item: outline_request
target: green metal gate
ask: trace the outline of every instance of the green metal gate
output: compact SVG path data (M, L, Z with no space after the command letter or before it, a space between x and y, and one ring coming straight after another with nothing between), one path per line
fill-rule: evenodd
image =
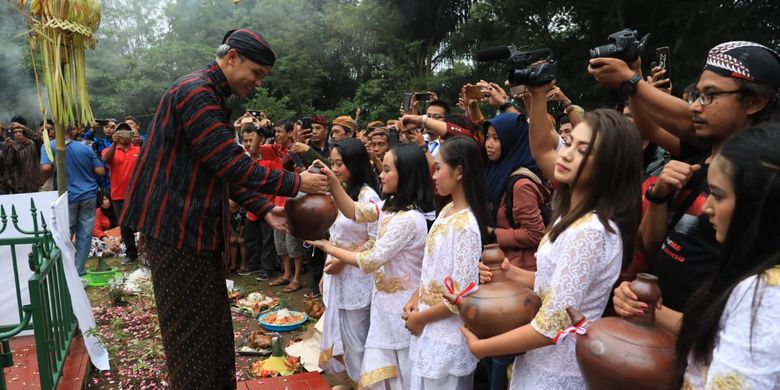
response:
M65 277L61 254L54 242L51 233L48 229L42 213L39 214L32 199L30 210L34 227L30 230L21 229L15 207L12 207L10 218L14 228L26 237L7 239L0 239L0 246L10 246L12 257L20 322L15 325L0 327L0 340L2 347L2 367L9 367L14 364L8 340L24 330L33 329L42 390L55 389L62 373L65 359L77 326ZM20 283L17 262L16 246L25 244L32 244L32 251L29 255L28 264L33 273L28 282L30 305L22 305ZM9 225L5 208L0 205L0 235L4 232ZM0 390L6 390L4 374L0 371Z

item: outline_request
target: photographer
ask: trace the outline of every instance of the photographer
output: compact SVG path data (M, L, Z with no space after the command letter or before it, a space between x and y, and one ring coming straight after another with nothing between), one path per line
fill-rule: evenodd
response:
M328 123L327 119L321 115L314 114L310 118L311 128L301 128L298 132L295 142L289 150L299 155L307 168L313 161L320 160L330 167L329 156L331 145L328 141L329 134Z
M125 195L130 182L130 178L135 167L140 153L140 148L132 142L135 135L127 123L121 123L113 134L111 146L103 151L101 157L102 162L107 166L110 180L112 184L110 191L111 199L116 215L121 215L125 201ZM135 240L135 231L125 226L121 226L121 235L126 248L126 257L122 261L122 265L130 264L138 258L138 252Z
M12 138L5 138L6 147L5 166L7 177L11 183L10 187L13 193L25 193L38 192L42 184L42 180L38 166L39 155L34 141L40 140L40 135L18 122L11 122L10 127Z
M476 124L481 124L484 119L484 116L479 107L479 102L484 102L494 107L500 112L514 112L519 114L521 112L514 106L513 101L499 85L494 83L481 80L476 84L465 84L461 89L460 98L470 119ZM479 88L480 94L479 98L466 96L473 93L468 90Z
M663 308L659 305L656 315L657 322L666 328L675 328L681 317L680 312L691 295L710 278L717 265L717 255L720 250L713 227L700 206L707 197L708 189L706 181L709 164L725 142L734 134L771 117L777 110L776 95L780 89L780 59L774 51L756 43L739 41L720 44L710 50L696 88L689 93L687 103L656 88L635 73L638 61L630 67L625 61L611 58L600 58L591 60L589 71L604 87L613 88L626 83L633 84L629 96L630 105L636 121L650 119L654 125L639 127L645 131L649 128L657 129L652 134L644 134L652 142L667 149L682 161L670 161L645 193L646 199L650 202L639 230L643 246L647 253L654 255L653 273L659 277L659 285L664 295ZM625 281L615 291L614 305L618 314L632 316L638 305ZM703 148L697 152L692 142Z
M402 116L399 120L401 127L408 128L410 125L415 126L423 131L434 133L444 140L459 135L468 137L473 139L481 145L481 140L476 136L476 132L468 118L459 114L451 114L446 116L441 120L430 118L426 115L417 115L407 114Z

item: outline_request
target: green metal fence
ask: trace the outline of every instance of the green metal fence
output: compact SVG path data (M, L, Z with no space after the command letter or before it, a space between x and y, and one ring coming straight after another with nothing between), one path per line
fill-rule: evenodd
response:
M10 246L12 255L20 323L13 326L0 327L0 341L2 341L2 367L8 367L14 365L8 340L24 330L32 328L34 333L41 389L46 390L55 388L61 376L65 359L77 326L65 277L61 254L55 244L42 214L38 212L31 199L32 229L28 230L20 228L15 207L11 209L11 221L15 229L26 237L7 239L0 239L0 246ZM33 273L28 282L30 305L22 305L17 261L16 246L31 243L32 251L29 255L28 264ZM7 229L8 219L4 207L0 206L0 235ZM0 374L0 390L5 390L6 386L2 371Z

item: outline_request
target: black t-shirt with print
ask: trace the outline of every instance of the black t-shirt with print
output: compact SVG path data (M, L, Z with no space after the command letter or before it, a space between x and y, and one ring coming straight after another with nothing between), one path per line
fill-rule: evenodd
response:
M671 203L668 213L668 233L655 259L653 273L658 276L664 305L674 310L682 311L688 299L714 272L717 267L717 258L720 246L715 237L715 231L703 211L708 191L706 178L708 166L703 163L710 153L706 153L684 161L690 164L701 164L702 169L693 175L685 187L679 191Z

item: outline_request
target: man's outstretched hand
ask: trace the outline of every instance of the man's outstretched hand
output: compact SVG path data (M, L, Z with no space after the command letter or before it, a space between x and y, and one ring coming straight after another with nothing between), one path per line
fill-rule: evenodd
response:
M276 206L272 210L265 214L264 219L270 226L277 230L287 231L287 222L283 207Z
M328 188L328 183L327 176L323 174L317 173L313 173L307 171L300 173L301 180L300 191L309 194L321 194L327 192Z

